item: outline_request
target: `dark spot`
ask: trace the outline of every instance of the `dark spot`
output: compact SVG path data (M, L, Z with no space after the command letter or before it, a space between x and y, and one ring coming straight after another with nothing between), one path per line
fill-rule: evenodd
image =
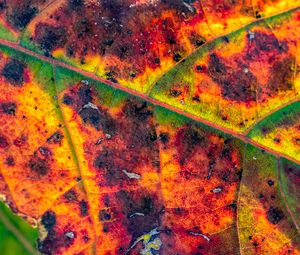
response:
M67 40L68 37L67 32L63 26L55 26L42 23L41 23L36 26L35 32L35 36L36 35L34 39L45 52L51 52L56 49L62 47L66 44Z
M118 83L117 79L115 77L116 74L114 73L116 72L110 71L105 74L107 80L109 80L115 83Z
M70 202L75 201L77 200L77 196L76 192L72 189L73 190L70 190L64 194L64 198L68 201Z
M37 242L37 248L39 252L44 255L51 255L53 254L55 249L56 249L57 244L56 243L57 241L56 236L56 232L52 230L50 232L49 230L47 237L43 240L38 239Z
M211 77L213 77L221 75L226 75L227 69L225 65L225 64L222 63L220 59L217 55L218 54L212 53L209 57L209 62L208 73L209 73Z
M73 103L73 99L71 98L72 97L66 94L63 96L63 103L67 105L72 105Z
M83 6L84 8L84 0L69 0L68 3L69 8L72 10L80 10Z
M58 131L56 132L47 139L47 142L50 143L58 144L61 143L61 142L64 137L64 135L60 132Z
M15 59L10 59L6 64L3 69L2 71L2 75L4 76L6 80L14 86L22 86L22 85L24 81L24 64L19 61Z
M27 140L27 137L24 135L22 135L18 137L14 140L14 144L16 147L20 147L24 145Z
M271 206L267 213L267 219L273 224L278 224L284 217L284 213L281 209L277 207L273 207Z
M210 56L208 70L208 74L212 80L221 86L222 96L230 100L241 102L254 101L256 98L255 87L256 89L258 81L256 77L249 71L244 73L244 67L234 68L225 65L218 56L213 52Z
M31 170L41 176L45 176L49 171L49 167L46 161L45 160L35 156L33 156L29 161L28 166Z
M199 72L205 72L206 70L206 66L202 65L197 65L196 67L196 71Z
M9 145L8 141L7 141L6 137L5 137L2 135L0 135L0 148L3 149L8 147Z
M95 127L97 129L101 128L100 127L101 115L99 110L91 107L84 107L79 113L80 116L85 123L88 123Z
M16 111L16 104L13 102L3 102L5 103L1 103L0 107L1 107L2 112L8 115L15 115Z
M180 130L177 135L175 144L177 147L179 157L179 161L180 165L184 165L188 160L196 147L200 145L201 146L205 146L206 139L205 138L201 132L197 129L191 126L187 126Z
M223 42L229 43L230 40L229 39L227 36L225 36L221 38L225 41Z
M260 19L261 17L261 13L260 15L259 11L255 11L255 17L256 19Z
M99 220L102 221L107 221L111 220L111 216L109 212L107 210L103 209L101 211L100 209L99 216Z
M196 102L201 102L200 98L197 94L196 96L194 96L193 95L192 100Z
M273 139L275 143L280 143L280 139L279 138L275 138Z
M79 202L80 212L81 216L84 217L88 215L88 203L86 201L82 200Z
M271 77L269 78L268 85L269 90L270 88L270 93L272 94L278 91L279 90L284 91L291 90L293 86L293 75L294 77L293 65L295 65L295 57L291 56L289 56L280 61L275 62L271 68L270 73L271 73Z
M47 231L51 231L54 227L56 223L56 215L55 213L51 211L48 211L44 213L42 217L41 222L43 224Z
M103 232L106 233L110 232L109 231L108 225L107 227L106 224L103 228Z
M87 104L93 100L92 95L92 91L90 86L88 85L83 85L79 88L78 92L78 96L80 100L81 106L83 106Z
M126 117L129 117L135 119L140 122L141 122L148 120L152 115L153 117L153 112L148 106L146 102L140 102L131 100L127 100L123 108L123 112L124 112Z
M13 13L10 15L9 15L8 19L13 26L18 29L22 29L26 27L26 26L32 19L37 14L38 10L37 8L29 5L23 6L25 5L22 5L15 8L13 8Z
M269 186L273 186L274 185L274 181L270 179L270 180L267 181L267 182Z
M129 233L131 233L133 240L138 237L146 233L159 226L160 218L162 214L162 209L163 207L158 200L155 194L146 194L142 191L138 191L129 192L125 191L121 191L117 193L117 197L119 201L122 206L122 211L126 217L127 216L124 223ZM135 217L129 217L137 212L143 214L143 216Z
M182 93L182 91L175 89L170 89L170 93L169 91L170 96L175 97L177 97L181 95Z
M159 139L161 142L165 144L168 143L170 139L169 134L164 132L165 133L161 133L159 136Z
M173 60L176 62L180 62L178 61L182 60L182 58L181 54L177 53L174 53L173 58Z
M14 158L12 156L8 156L5 161L6 165L10 166L14 166L15 164Z

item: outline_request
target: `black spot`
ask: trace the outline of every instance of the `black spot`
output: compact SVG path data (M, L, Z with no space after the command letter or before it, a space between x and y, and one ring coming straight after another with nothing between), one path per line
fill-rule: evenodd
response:
M173 58L173 59L175 62L179 62L182 58L182 56L178 53L174 53Z
M117 79L114 77L116 76L115 72L111 71L107 72L105 75L107 80L109 80L115 83L118 83Z
M80 212L81 216L84 217L88 215L88 203L85 201L83 200L79 202Z
M51 231L54 227L56 223L56 215L55 213L51 211L48 211L44 213L42 217L41 222L43 224L47 231Z
M175 97L175 98L181 95L182 93L182 91L175 89L170 89L170 93L169 91L170 96Z
M21 6L16 8L13 8L13 13L10 15L9 15L8 19L13 26L18 29L22 29L26 27L26 26L32 19L37 14L38 10L37 8L29 5L25 6Z
M29 161L28 165L31 170L41 176L45 176L49 171L49 167L46 161L45 160L35 156L33 156Z
M267 182L269 186L273 186L274 185L274 181L270 179L270 180L267 181Z
M57 131L58 132L52 133L54 134L50 136L47 140L48 144L49 143L59 144L62 140L64 137L64 136L61 132Z
M276 207L270 207L270 208L267 213L267 219L273 224L278 224L284 217L284 213L280 208Z
M16 109L16 104L13 102L4 102L6 103L2 103L0 106L1 109L3 113L4 113L8 115L15 115Z
M14 166L15 164L14 158L12 156L8 156L5 161L6 165L10 166Z
M103 209L101 211L100 209L99 216L99 220L102 221L107 221L111 220L111 216L109 212L107 210Z
M70 190L64 194L64 198L68 201L70 202L75 201L77 200L77 196L76 192L72 189Z
M163 143L165 144L169 142L169 138L170 140L169 134L164 132L165 133L161 133L159 136L159 140Z
M73 99L71 98L72 97L66 94L63 96L63 103L67 105L72 105L73 103Z
M2 75L4 76L6 80L14 86L22 86L22 85L24 81L24 64L19 61L15 59L10 59L6 64L3 69L2 71Z

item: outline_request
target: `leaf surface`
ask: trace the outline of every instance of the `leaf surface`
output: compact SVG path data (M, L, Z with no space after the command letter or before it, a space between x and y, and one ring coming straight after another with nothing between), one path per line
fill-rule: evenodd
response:
M299 12L296 1L274 3L218 1L161 1L123 3L104 1L34 1L28 4L10 0L2 13L2 30L6 29L0 42L0 170L0 195L16 214L25 216L29 222L37 224L39 229L37 250L43 254L223 254L299 254L299 196L297 179L300 161L297 144L299 84L297 44L299 40ZM279 133L282 139L281 146L274 140Z

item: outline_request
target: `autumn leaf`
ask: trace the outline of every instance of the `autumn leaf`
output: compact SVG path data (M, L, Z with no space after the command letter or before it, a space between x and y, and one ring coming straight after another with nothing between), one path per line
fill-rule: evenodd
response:
M36 244L36 251L42 254L92 255L97 254L173 254L250 254L300 254L299 217L299 87L299 1L112 1L72 0L44 1L36 0L0 2L0 170L0 197L13 212L38 227L39 235ZM15 236L27 252L34 253L23 241L27 239L25 233ZM0 213L0 219L8 229L11 222Z

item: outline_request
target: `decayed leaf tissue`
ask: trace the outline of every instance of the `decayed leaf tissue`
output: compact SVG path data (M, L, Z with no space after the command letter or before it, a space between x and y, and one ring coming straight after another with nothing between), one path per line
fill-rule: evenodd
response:
M300 0L30 0L0 0L0 201L0 255L156 255L300 255L300 72Z

